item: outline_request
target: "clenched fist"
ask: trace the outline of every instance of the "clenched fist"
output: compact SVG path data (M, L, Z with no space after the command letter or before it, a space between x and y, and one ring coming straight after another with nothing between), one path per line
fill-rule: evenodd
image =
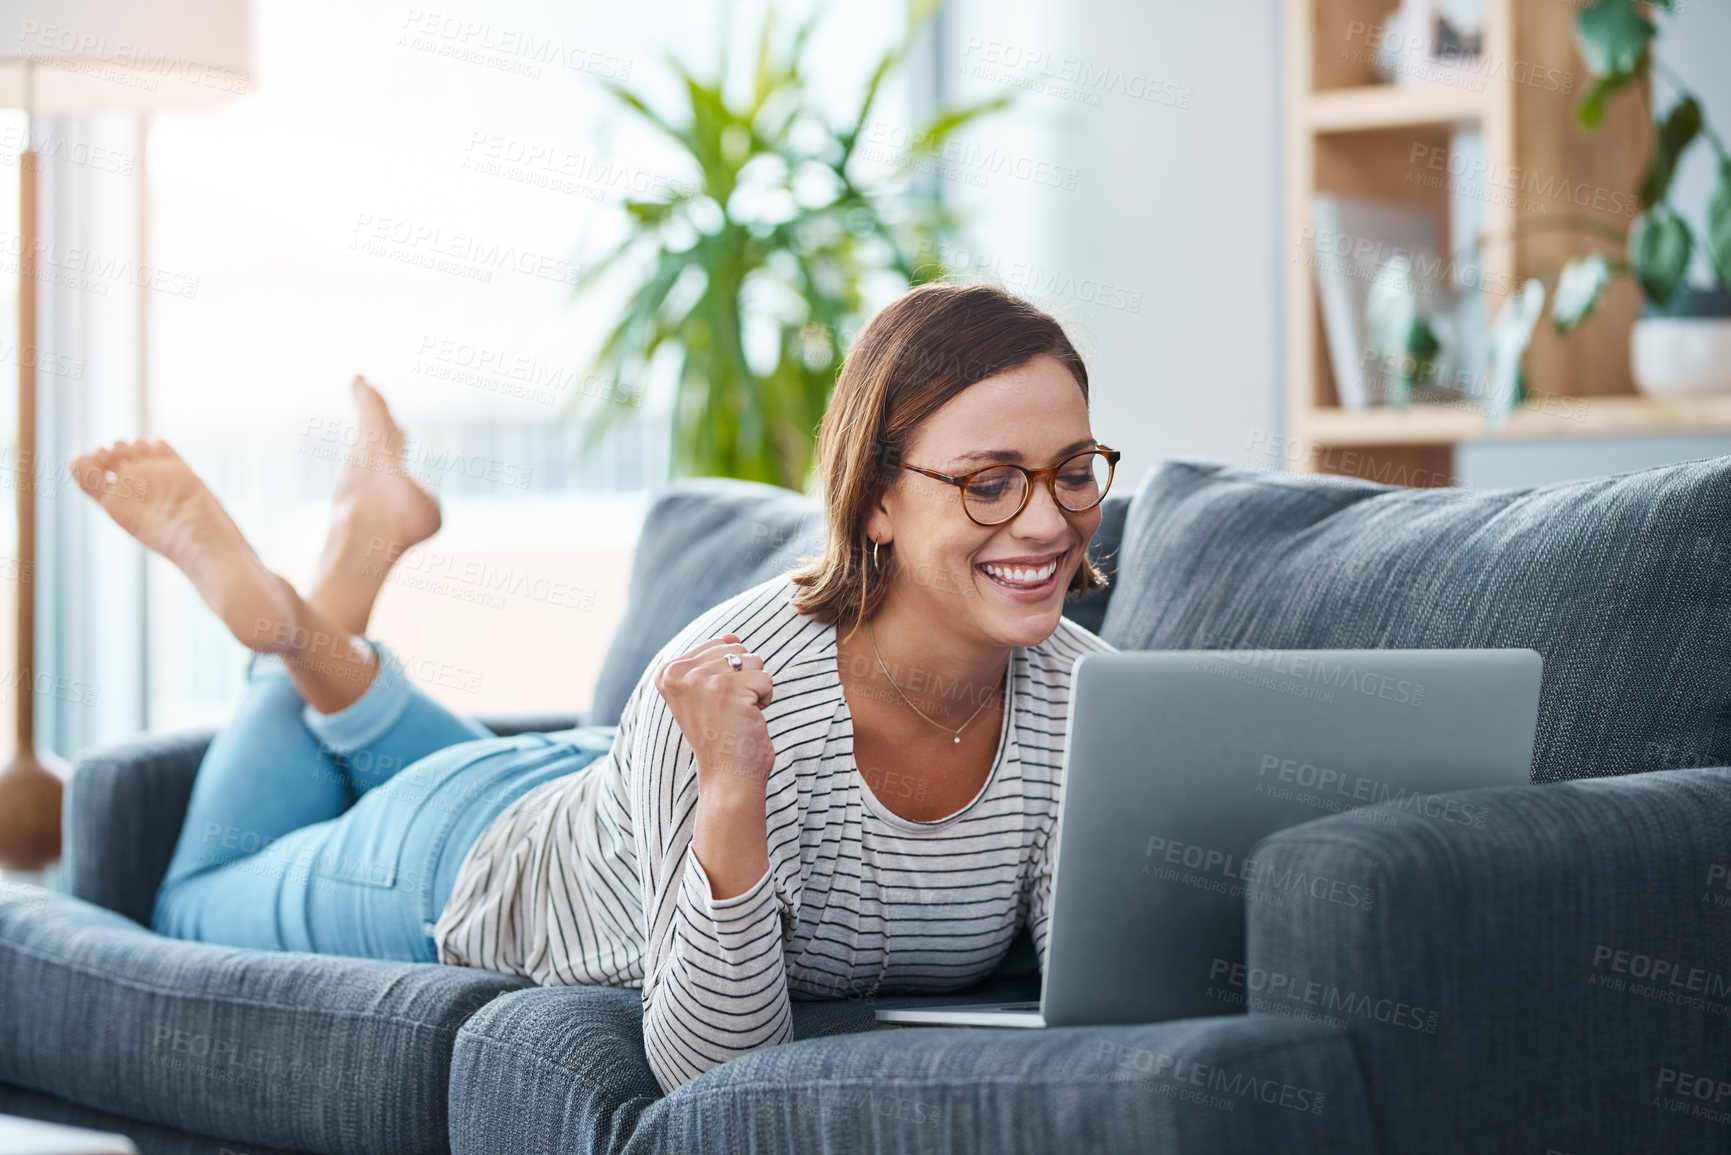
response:
M775 754L762 710L772 701L773 685L760 657L749 652L735 633L728 633L706 641L657 669L653 682L695 755L699 797L717 801L725 798L752 801L761 809ZM727 659L738 654L741 668L736 671Z

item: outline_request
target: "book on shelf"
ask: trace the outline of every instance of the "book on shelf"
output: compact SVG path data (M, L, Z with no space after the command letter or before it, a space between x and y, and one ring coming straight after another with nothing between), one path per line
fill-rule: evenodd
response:
M1372 286L1403 265L1421 302L1445 288L1425 281L1425 271L1442 268L1433 216L1415 205L1319 193L1312 199L1311 257L1330 361L1340 405L1347 409L1363 409L1390 401L1388 379L1370 348L1366 313Z

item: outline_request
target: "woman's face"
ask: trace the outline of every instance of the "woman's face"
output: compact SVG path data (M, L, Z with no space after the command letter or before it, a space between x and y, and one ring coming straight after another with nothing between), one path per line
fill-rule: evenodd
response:
M921 604L933 619L985 641L1029 647L1045 640L1058 625L1067 589L1101 520L1100 507L1076 514L1061 510L1044 480L1032 487L1021 513L1008 522L988 527L975 523L964 510L959 487L903 469L865 525L871 538L892 542L897 565L889 597ZM1094 446L1085 399L1075 379L1057 358L1045 354L966 388L922 424L904 456L904 463L958 476L1004 460L1032 469L1054 466L1072 453ZM986 565L1014 571L994 577Z

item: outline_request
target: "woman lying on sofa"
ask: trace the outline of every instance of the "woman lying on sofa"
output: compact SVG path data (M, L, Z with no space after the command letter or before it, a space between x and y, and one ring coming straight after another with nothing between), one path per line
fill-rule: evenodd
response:
M707 611L662 647L628 699L618 725L500 738L432 701L366 626L392 559L439 528L438 504L399 467L403 438L379 394L357 377L353 395L368 436L339 481L319 572L304 596L266 568L208 488L164 442L125 441L78 458L74 478L125 530L178 566L253 657L242 701L205 756L152 920L160 933L219 944L483 967L547 984L641 987L646 1055L666 1091L731 1057L792 1038L789 991L812 997L957 990L991 973L1026 920L1044 966L1055 818L1073 662L1109 645L1061 615L1065 598L1105 584L1086 552L1118 455L1091 436L1086 368L1057 322L1031 305L991 287L931 285L909 291L865 326L843 368L817 439L828 529L824 553Z

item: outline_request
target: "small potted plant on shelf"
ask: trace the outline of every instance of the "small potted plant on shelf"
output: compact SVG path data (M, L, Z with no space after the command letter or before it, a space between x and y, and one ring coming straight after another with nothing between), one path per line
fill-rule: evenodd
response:
M1731 153L1707 120L1698 97L1651 52L1658 32L1651 10L1673 10L1672 0L1597 0L1577 16L1577 40L1581 55L1593 78L1576 111L1576 122L1587 132L1600 127L1609 101L1633 84L1643 89L1656 68L1675 92L1675 101L1654 123L1653 156L1639 191L1640 211L1626 231L1606 221L1572 215L1521 221L1504 240L1511 241L1542 231L1566 231L1599 241L1605 247L1571 258L1558 271L1549 297L1551 322L1559 334L1568 334L1592 314L1615 276L1633 276L1645 299L1645 314L1632 335L1632 367L1638 387L1651 393L1731 387L1731 175ZM1392 275L1376 284L1367 303L1370 347L1390 374L1396 402L1437 378L1440 367L1460 362L1462 329L1446 311L1434 316L1421 311L1410 277ZM1483 382L1479 399L1493 428L1527 395L1521 360L1548 302L1544 279L1530 278L1498 311L1473 378ZM1669 200L1680 159L1694 147L1710 147L1718 162L1718 183L1698 236ZM1699 290L1684 283L1698 244L1705 250L1718 284ZM1499 239L1486 234L1471 249L1476 253Z

